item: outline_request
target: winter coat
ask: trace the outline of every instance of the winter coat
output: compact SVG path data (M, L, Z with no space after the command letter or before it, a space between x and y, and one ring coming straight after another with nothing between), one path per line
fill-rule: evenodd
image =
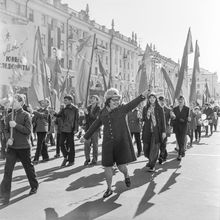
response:
M155 141L156 145L158 143L162 143L162 133L166 132L165 131L165 120L164 113L162 107L159 106L159 104L156 104L154 110L155 117L156 121L156 126L154 127ZM150 145L152 131L151 130L151 116L148 120L147 113L150 106L148 105L143 108L143 110L142 119L144 123L143 127L142 136L143 143L149 143Z
M78 132L79 122L79 112L77 107L71 104L69 105L68 105L58 113L53 115L59 118L61 118L60 126L61 132L69 133L73 132L74 133Z
M116 145L118 149L118 151L122 158L122 164L128 163L133 161L136 160L136 159L133 147L130 133L128 127L126 116L129 112L140 104L145 98L145 97L141 95L136 98L130 102L124 105L121 105L118 107L109 112L105 106L100 112L99 116L94 122L85 134L84 138L88 140L97 129L102 125L104 125L103 132L103 138L102 149L106 148L110 145Z
M29 113L25 111L22 108L16 111L15 110L14 119L15 123L16 121L16 125L13 129L13 145L8 147L15 149L27 149L31 148L30 135L31 135L32 127L31 118ZM6 140L8 140L10 136L10 130L9 121L11 121L12 114L10 113L6 119L5 132L6 136Z
M39 110L33 112L34 116L32 120L33 120L34 127L34 131L37 132L47 132L49 131L50 123L50 117L49 112L48 110L44 108L42 108L38 109Z
M189 108L184 105L181 111L180 112L179 106L175 107L173 110L174 113L176 117L173 121L173 132L175 133L179 131L183 132L183 134L186 134L187 130L188 119L189 113Z
M138 109L134 109L134 110L129 112L127 116L128 123L129 127L131 133L140 133L141 131L141 123L139 115L139 113Z

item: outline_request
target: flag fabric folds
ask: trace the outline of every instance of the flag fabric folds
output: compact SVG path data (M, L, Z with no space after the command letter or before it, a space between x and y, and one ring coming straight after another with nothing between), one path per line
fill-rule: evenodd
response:
M174 94L175 92L174 87L170 78L166 70L164 70L166 69L162 67L161 70L163 74L165 80L167 84L169 93L173 100Z
M148 88L149 88L149 81L148 76L150 76L151 72L151 59L150 54L152 51L148 44L147 44L142 60L142 64L140 65L136 76L137 94L140 94Z
M194 62L193 68L192 79L190 89L189 103L192 104L192 103L196 103L197 99L196 88L196 81L197 77L200 72L199 61L200 52L199 51L198 42L196 41L195 49Z
M31 97L29 97L29 99L33 104L34 100L32 99L35 99L35 104L39 101L44 99L50 97L50 92L48 78L48 70L47 65L44 58L42 45L41 42L41 38L39 26L38 28L35 37L34 49L33 58L32 77L32 81L30 90L32 90L31 93Z
M76 97L76 101L77 103L81 103L86 102L87 96L87 91L90 75L89 77L90 71L91 59L93 47L92 44L92 37L91 35L87 37L87 38L79 40L79 47L77 48L76 59L76 74L77 72L76 81L76 92L75 90Z
M174 102L176 98L178 98L181 92L181 88L184 92L184 89L182 88L183 84L184 78L186 79L187 77L188 59L188 55L193 52L192 39L191 32L190 27L188 33L187 38L184 49L182 60L180 68L177 82L174 97Z
M105 77L107 75L105 70L101 62L100 57L99 58L99 70L103 78L104 88L105 91L107 91L107 85Z

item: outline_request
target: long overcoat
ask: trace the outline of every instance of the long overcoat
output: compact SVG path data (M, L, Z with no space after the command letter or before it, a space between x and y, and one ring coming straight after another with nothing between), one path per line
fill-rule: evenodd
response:
M85 134L84 137L85 139L89 139L96 130L102 125L104 126L103 131L102 154L102 165L105 166L103 163L103 157L109 156L104 154L109 151L105 149L114 146L114 148L117 148L117 152L120 156L120 163L117 165L129 163L136 160L136 158L133 147L131 137L126 118L127 113L139 105L145 98L145 97L141 95L136 98L130 102L124 105L121 105L109 112L105 107L102 109L99 116L94 122Z
M165 132L165 119L163 109L158 105L156 105L154 111L155 111L156 125L154 132L155 136L155 143L162 143L162 133ZM149 106L145 106L143 109L143 114L142 119L144 123L143 127L142 136L143 143L149 143L150 145L152 131L151 130L151 118L148 119L147 117L147 113Z

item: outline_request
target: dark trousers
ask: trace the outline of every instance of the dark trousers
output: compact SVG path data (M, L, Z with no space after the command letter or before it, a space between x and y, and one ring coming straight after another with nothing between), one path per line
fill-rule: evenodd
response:
M138 132L131 132L131 137L133 138L134 135L137 146L138 153L139 155L142 151L142 146L140 137L140 133Z
M195 136L196 140L201 139L201 125L198 125L195 130Z
M160 145L160 154L159 158L163 159L161 160L166 160L168 155L166 147L167 145L167 136Z
M97 162L98 156L98 145L99 131L96 131L92 136L91 138L85 141L84 146L84 150L86 161L90 162L90 157L91 145L93 149L93 157L92 161L95 162Z
M50 142L51 146L52 146L56 145L55 144L54 138L52 133L48 133L46 136L46 143L49 144Z
M66 157L70 163L74 162L75 158L75 151L74 136L73 132L61 132L60 139L60 144L62 153L65 159ZM66 141L66 145L65 143Z
M150 139L151 139L149 144L149 142L147 143L143 143L143 149L145 157L147 157L149 160L148 165L150 168L154 168L156 164L158 158L159 152L159 143L155 143L155 136L152 132Z
M9 200L10 199L11 185L12 179L12 175L15 164L18 158L20 160L25 170L31 188L37 188L38 186L38 182L36 176L35 170L33 165L31 161L31 154L30 149L13 149L9 148L6 154L6 160L4 172L4 176L2 181L1 184L0 192L2 197Z
M60 155L60 135L61 137L60 133L57 133L56 142L56 155Z
M48 150L48 148L46 142L45 143L47 132L37 132L37 146L34 158L35 161L38 161L41 154L43 159L43 160L48 159L49 159Z
M1 133L0 136L1 140L0 138L1 143L1 147L0 156L1 159L5 159L6 157L6 139L4 133Z
M186 135L186 131L181 129L178 129L175 133L177 142L179 147L179 155L184 156L185 154L184 146L185 144Z

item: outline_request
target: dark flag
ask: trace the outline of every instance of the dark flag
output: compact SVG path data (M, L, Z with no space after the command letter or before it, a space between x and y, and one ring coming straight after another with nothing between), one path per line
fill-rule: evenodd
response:
M190 27L189 29L186 42L185 45L183 55L180 69L178 77L178 82L177 80L176 88L174 96L174 102L176 98L178 98L181 92L182 87L184 78L186 77L186 74L188 66L188 55L193 52L192 39Z
M196 40L195 50L194 61L194 63L192 77L192 79L190 89L189 103L191 104L192 103L196 103L197 98L196 91L196 79L198 75L200 72L199 62L199 58L200 54L198 44Z
M174 93L175 91L171 80L166 70L164 70L166 69L162 67L161 70L163 74L163 75L168 87L169 93L172 98L173 101Z
M137 92L139 94L140 94L148 88L149 88L149 81L148 77L151 73L151 61L150 54L152 51L148 44L147 44L142 60L142 64L140 65L136 76Z
M107 85L105 77L107 75L105 70L101 62L100 57L99 58L99 70L102 75L103 79L104 87L105 92L107 89Z

